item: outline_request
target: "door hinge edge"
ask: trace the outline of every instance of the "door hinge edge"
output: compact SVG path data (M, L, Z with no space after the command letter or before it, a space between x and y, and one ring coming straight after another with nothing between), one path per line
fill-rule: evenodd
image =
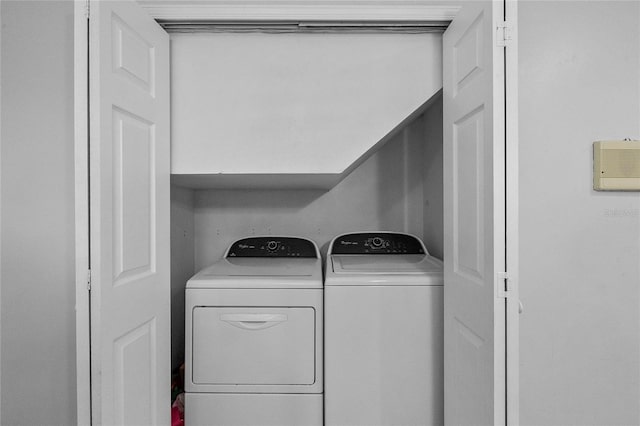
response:
M496 29L497 33L497 37L496 42L498 47L506 47L510 45L513 39L512 30L511 26L505 21L497 23Z
M497 292L497 298L509 298L511 295L511 290L510 277L507 272L496 272Z
M87 271L87 290L90 291L91 291L91 271L89 268Z

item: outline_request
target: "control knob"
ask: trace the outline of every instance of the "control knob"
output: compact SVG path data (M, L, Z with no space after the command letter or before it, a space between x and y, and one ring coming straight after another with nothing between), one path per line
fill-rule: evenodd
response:
M384 240L382 238L378 237L374 237L371 242L373 247L375 248L379 248L383 247Z
M267 249L270 251L274 251L278 248L279 244L277 241L273 241L273 240L267 242Z

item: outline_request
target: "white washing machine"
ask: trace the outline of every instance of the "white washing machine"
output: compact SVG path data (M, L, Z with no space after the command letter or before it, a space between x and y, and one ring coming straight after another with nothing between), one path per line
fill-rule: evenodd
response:
M441 261L429 255L422 242L412 235L384 232L348 233L337 237L331 242L327 256L325 280L325 425L443 425L443 394L443 265Z
M187 282L185 298L185 344L185 422L186 426L241 425L323 425L323 296L322 263L316 243L302 237L247 237L232 244L223 259L199 272Z

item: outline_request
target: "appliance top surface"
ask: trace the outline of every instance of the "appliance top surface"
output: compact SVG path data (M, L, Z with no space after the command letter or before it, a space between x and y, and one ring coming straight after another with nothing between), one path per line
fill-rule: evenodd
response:
M374 274L413 275L438 274L442 274L443 270L443 266L441 261L428 255L412 254L408 255L331 255L332 272L336 274L347 274L351 275Z
M303 238L268 236L266 237L249 237L234 242L229 248L224 258L202 270L188 281L187 288L322 288L322 264L317 247L312 241Z
M225 258L200 271L187 282L187 289L192 288L323 288L322 271L322 264L320 259L304 258Z
M206 279L219 277L312 277L321 272L321 259L305 258L225 258L200 271L194 278Z
M233 243L226 252L224 258L205 268L192 277L187 283L187 288L254 288L258 289L269 288L322 288L322 263L317 246L313 241L304 238L269 236L244 238Z

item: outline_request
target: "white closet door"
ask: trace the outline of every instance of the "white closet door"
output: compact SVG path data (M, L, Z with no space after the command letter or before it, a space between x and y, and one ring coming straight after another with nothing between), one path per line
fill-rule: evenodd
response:
M505 165L504 48L499 46L499 23L504 20L504 3L500 1L466 2L444 34L443 45L444 75L444 123L445 313L445 425L482 425L505 424L506 397L505 374L505 299L500 297L499 287L505 285L501 273L505 267Z
M169 192L169 36L135 1L92 1L90 5L89 51L90 75L90 252L92 276L91 303L91 358L92 420L94 425L170 425L170 357Z

